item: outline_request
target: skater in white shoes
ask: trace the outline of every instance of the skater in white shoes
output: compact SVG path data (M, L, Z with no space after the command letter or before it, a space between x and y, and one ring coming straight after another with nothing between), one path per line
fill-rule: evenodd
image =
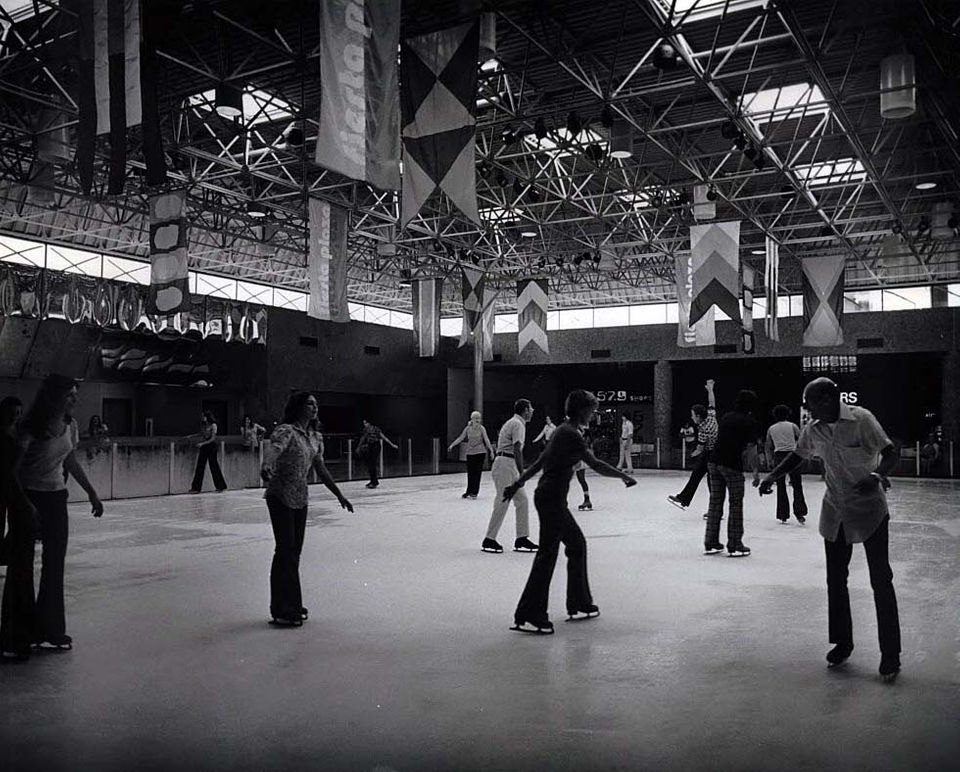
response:
M584 498L583 502L578 507L578 511L592 511L593 508L589 492L589 486L586 479L586 466L585 462L581 461L575 465L574 469L576 478L582 490ZM581 432L588 448L592 452L593 445L591 436L588 427L581 427Z
M568 562L566 603L569 621L595 618L600 611L593 601L588 583L586 539L568 508L567 496L574 467L580 460L602 475L620 478L628 488L637 484L634 478L597 459L589 449L579 429L590 422L598 406L597 398L588 391L576 390L567 395L565 409L568 420L559 426L544 453L514 482L505 487L502 497L506 500L523 493L523 484L542 470L542 474L534 496L540 527L541 546L534 560L529 577L515 612L513 630L543 634L553 633L553 625L548 616L549 589L561 541L564 545Z
M885 681L894 680L900 669L901 638L897 602L889 560L889 514L885 493L889 486L887 475L898 463L898 455L893 444L876 418L866 409L841 403L838 385L828 378L817 378L809 383L804 392L804 405L814 420L802 429L795 449L773 469L760 485L760 495L770 494L775 483L799 467L805 458L818 457L823 460L826 482L819 523L819 532L825 544L828 604L829 641L835 645L826 656L830 668L842 664L854 649L851 612L847 581L849 564L854 544L862 543L865 550L875 605L881 659L878 672Z
M519 478L523 471L523 449L525 441L525 429L534 412L532 405L528 399L518 399L514 406L514 415L504 423L499 432L491 474L496 487L493 508L486 535L482 543L482 551L502 554L503 549L496 539L509 505L503 494L505 488ZM516 516L516 539L514 545L514 551L535 552L539 547L529 539L529 504L525 494L522 490L514 501Z

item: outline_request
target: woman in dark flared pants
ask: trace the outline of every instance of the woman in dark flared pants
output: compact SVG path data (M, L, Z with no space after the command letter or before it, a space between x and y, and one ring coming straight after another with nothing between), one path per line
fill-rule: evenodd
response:
M358 446L358 454L366 463L369 479L366 488L376 488L379 484L379 466L382 443L386 444L395 450L399 447L383 434L380 428L363 419L363 431Z
M212 478L215 488L220 493L227 488L218 460L217 451L217 425L211 412L207 411L203 413L200 437L200 441L196 444L199 450L195 474L191 486L191 493L201 493L206 464L209 464Z
M628 488L636 484L635 478L597 459L589 449L580 428L588 425L598 406L597 398L588 391L576 390L567 395L565 407L567 420L557 428L541 457L523 473L518 480L504 488L504 499L509 500L524 483L542 469L543 473L534 496L534 500L540 523L540 545L514 616L514 630L544 634L553 633L553 626L548 617L549 589L561 542L565 545L568 562L567 592L566 603L570 620L588 619L598 616L600 609L593 603L587 575L586 539L567 507L567 495L575 464L582 460L601 475L620 478Z
M268 483L265 495L276 544L270 572L270 612L274 626L297 627L308 617L308 610L303 606L299 570L299 563L304 539L308 499L307 479L311 468L315 469L319 478L336 497L343 508L352 513L352 505L341 493L331 477L323 461L323 438L314 427L317 411L316 397L306 392L296 392L288 399L282 423L275 428L266 447L260 476Z

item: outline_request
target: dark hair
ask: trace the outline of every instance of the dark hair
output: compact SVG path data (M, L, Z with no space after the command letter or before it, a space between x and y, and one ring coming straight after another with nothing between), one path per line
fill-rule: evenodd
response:
M54 407L70 390L78 385L77 380L62 375L52 374L46 377L39 388L23 422L23 426L28 433L38 438L45 436L51 421L54 417Z
M751 390L740 390L737 394L734 400L734 410L744 413L751 413L758 399L756 393Z
M6 421L13 416L15 408L22 407L22 401L17 397L11 395L0 400L0 421Z
M202 419L206 421L211 424L215 424L215 418L212 412L208 410L202 413Z
M95 422L97 427L102 427L103 423L99 415L94 414L96 415L92 415L88 423L88 433L93 434L95 427Z
M528 409L532 408L532 404L529 399L523 398L517 400L514 404L514 414L520 415Z
M293 423L299 420L307 401L314 395L310 392L306 391L297 391L290 395L285 406L283 416L282 423Z
M570 392L566 397L564 410L568 418L575 419L585 410L589 408L597 408L599 403L595 395L591 392L584 390L578 389Z
M791 414L790 408L787 405L779 404L773 408L772 413L773 417L778 421L785 421L789 419Z
M702 404L694 404L691 408L692 412L702 419L707 417L708 413L707 407Z

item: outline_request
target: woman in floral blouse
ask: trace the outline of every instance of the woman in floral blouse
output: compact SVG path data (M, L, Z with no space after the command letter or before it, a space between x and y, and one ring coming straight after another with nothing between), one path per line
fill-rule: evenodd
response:
M316 398L307 392L296 392L287 400L282 423L275 428L267 445L260 475L268 485L265 495L276 543L270 574L272 624L280 626L300 626L307 617L307 609L302 606L299 561L304 538L308 498L307 480L310 469L314 468L322 482L337 498L342 508L352 513L353 508L332 479L323 461L323 442L321 434L314 428L318 408Z

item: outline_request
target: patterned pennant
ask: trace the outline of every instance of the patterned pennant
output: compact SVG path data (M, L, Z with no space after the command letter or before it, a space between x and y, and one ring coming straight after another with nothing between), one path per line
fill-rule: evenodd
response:
M150 217L149 236L151 263L151 280L148 313L165 315L175 313L186 307L189 300L188 279L186 204L186 191L178 190L150 197L149 204Z
M803 345L817 347L843 345L842 320L845 258L841 256L826 256L824 257L806 258L801 261L802 271L803 306L804 324Z
M484 361L492 361L494 357L495 312L495 301L498 294L497 290L493 288L487 287L484 290L484 305L482 315L483 343L483 355Z
M677 254L675 258L675 273L678 304L678 319L677 342L678 347L711 346L716 343L714 308L710 307L700 320L691 326L689 322L691 298L693 286L689 255Z
M317 199L309 199L309 235L308 268L310 291L308 315L314 318L339 322L349 322L349 314L346 295L347 285L347 244L348 214L346 210Z
M443 279L439 278L415 279L412 284L413 318L414 331L420 358L427 358L436 356L439 350L440 334L440 315Z
M768 236L766 239L765 276L766 309L765 330L767 337L771 340L779 342L778 315L779 258L779 244Z
M742 349L745 354L755 354L755 343L753 325L753 301L755 277L755 272L750 266L743 265L743 313L742 336Z
M480 224L476 195L475 166L476 103L479 45L479 20L470 23L406 40L401 44L401 96L403 159L401 227L405 226L419 211L428 198L439 189L473 222Z
M529 279L517 281L518 330L518 349L521 356L530 344L537 346L545 354L549 354L547 327L548 297L549 287L547 279Z
M690 325L695 324L714 304L735 321L740 321L739 286L739 220L707 225L695 225L690 227L691 249L691 267L693 278L693 288L690 312Z
M463 309L463 326L458 347L463 346L475 332L482 318L484 294L484 274L479 269L461 266Z

